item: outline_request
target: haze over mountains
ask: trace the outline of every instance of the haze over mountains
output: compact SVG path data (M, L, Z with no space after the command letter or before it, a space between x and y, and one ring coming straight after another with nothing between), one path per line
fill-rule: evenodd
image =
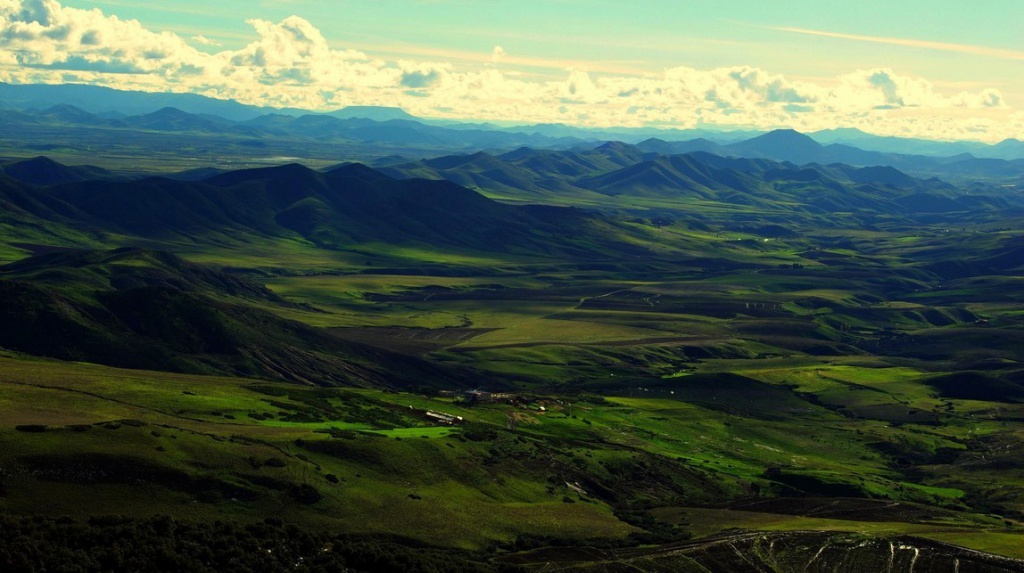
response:
M927 168L920 156L943 158L941 164L969 162L972 157L1009 160L1024 159L1024 142L1010 138L994 145L971 142L947 142L874 136L855 129L839 129L816 132L801 140L788 129L767 133L697 129L686 130L628 129L585 129L555 124L502 127L491 124L436 122L416 118L397 108L356 106L316 115L299 109L262 108L190 94L128 92L87 85L16 85L0 83L0 125L22 130L43 122L85 127L150 130L168 132L193 131L210 134L228 134L245 137L294 136L400 145L457 148L510 148L522 145L565 148L590 141L620 140L645 145L647 149L675 153L700 151L745 157L764 157L801 164L838 162L856 165L890 165L903 168ZM959 166L970 174L972 167Z

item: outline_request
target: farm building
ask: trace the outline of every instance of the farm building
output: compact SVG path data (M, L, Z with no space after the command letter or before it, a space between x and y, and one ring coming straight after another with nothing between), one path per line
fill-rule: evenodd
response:
M454 416L446 413L427 411L425 414L428 419L440 423L451 425L461 424L463 421L463 417L459 416Z

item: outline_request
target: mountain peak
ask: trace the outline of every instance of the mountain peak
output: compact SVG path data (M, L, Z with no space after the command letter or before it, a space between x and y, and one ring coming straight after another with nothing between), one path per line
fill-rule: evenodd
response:
M57 116L63 118L69 118L73 119L84 118L93 118L93 115L78 107L68 104L58 104L44 110L40 115L53 116Z
M503 160L508 161L514 161L532 156L537 154L538 151L528 146L520 146L514 150L498 156Z
M496 161L494 157L483 151L479 151L468 155L460 155L448 156L425 160L422 162L425 164L436 169L451 169L462 166L479 163L490 164Z
M408 113L399 107L373 106L348 106L326 114L339 119L368 119L376 121L403 120L417 120L418 118Z
M131 126L162 131L187 131L191 130L206 131L218 131L217 121L224 121L220 119L213 121L206 117L190 113L174 107L165 107L151 113L127 118L125 120Z
M38 156L33 158L11 162L0 166L0 172L16 180L31 184L44 186L95 179L101 179L110 178L113 174L103 169L91 166L70 167L44 156Z
M753 138L725 146L726 149L744 156L769 158L778 161L789 161L801 164L809 163L821 160L824 152L824 147L812 138L806 135L791 129L778 129Z
M13 162L8 164L7 166L22 166L28 168L62 168L66 166L46 156L37 156L32 158Z
M777 129L747 141L756 141L769 142L806 145L818 148L822 147L819 143L809 136L795 130L786 128L787 129Z
M393 179L386 175L362 163L356 162L351 162L334 167L327 171L327 175L330 180L346 179L347 180L357 180L365 182L375 182L390 181Z
M614 150L618 150L618 151L631 149L633 147L628 144L621 141L607 141L595 149L609 151Z
M663 154L670 154L674 152L674 146L670 143L661 139L652 137L640 142L636 144L636 148L646 152L651 152Z
M219 186L232 186L240 183L259 182L276 184L287 182L289 186L297 188L305 184L315 183L322 180L323 174L298 163L290 163L285 165L266 167L261 167L228 172L208 178L205 182Z
M191 115L186 112L174 107L165 107L146 115L147 117L160 118L174 118L185 117Z

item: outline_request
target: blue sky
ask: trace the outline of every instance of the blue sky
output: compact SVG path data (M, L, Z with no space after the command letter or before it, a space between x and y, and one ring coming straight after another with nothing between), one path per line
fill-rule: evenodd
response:
M13 82L62 81L97 83L132 89L190 91L258 104L323 110L350 105L397 105L421 116L520 122L558 122L585 125L719 126L725 128L792 127L806 131L836 127L856 127L877 133L952 139L996 140L1024 135L1024 8L1018 0L992 0L979 4L945 0L888 2L766 1L741 0L695 1L517 0L238 1L0 0L0 79Z

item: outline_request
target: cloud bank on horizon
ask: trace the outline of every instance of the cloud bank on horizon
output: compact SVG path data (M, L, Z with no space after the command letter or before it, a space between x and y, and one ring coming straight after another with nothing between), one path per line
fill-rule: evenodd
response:
M200 33L185 38L169 31L154 32L136 20L124 20L95 8L87 10L65 6L55 0L0 0L0 81L11 83L86 83L131 90L189 92L256 105L327 111L350 105L396 106L422 117L598 126L693 128L703 127L771 129L785 127L808 131L850 126L881 135L995 141L1024 134L1024 113L1012 107L997 88L947 93L925 78L902 74L889 68L859 69L825 80L792 79L751 65L703 69L678 65L650 75L569 67L555 77L536 77L514 56L498 45L469 64L423 59L383 59L352 49L334 49L314 23L294 15L277 22L251 18L252 38L240 49L223 49Z

